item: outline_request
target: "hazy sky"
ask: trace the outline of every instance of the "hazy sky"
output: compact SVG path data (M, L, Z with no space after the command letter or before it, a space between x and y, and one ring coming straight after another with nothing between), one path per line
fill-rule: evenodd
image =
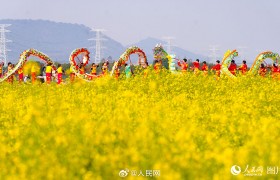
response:
M83 24L90 27L103 28L108 30L104 33L125 45L131 44L147 37L161 38L165 36L170 36L175 37L174 44L187 50L206 55L210 54L209 45L218 45L220 50L218 54L223 54L226 49L237 49L241 50L241 56L252 59L260 52L264 50L272 50L280 53L280 0L1 0L1 5L0 18L5 19L40 19ZM245 50L238 47L247 47Z

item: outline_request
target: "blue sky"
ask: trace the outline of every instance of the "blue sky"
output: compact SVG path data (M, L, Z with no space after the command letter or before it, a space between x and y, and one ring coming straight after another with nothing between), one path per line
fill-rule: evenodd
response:
M209 45L218 45L220 56L228 49L238 49L243 53L239 54L250 61L256 57L259 52L266 50L271 50L276 52L280 52L280 38L279 34L280 30L280 0L176 0L106 0L13 0L7 1L2 0L0 15L1 19L41 19L73 23L84 24L89 27L102 28L106 29L106 34L125 45L132 44L147 37L161 38L165 36L170 36L175 37L174 44L187 50L206 55L210 54L209 50ZM248 47L242 49L238 47Z

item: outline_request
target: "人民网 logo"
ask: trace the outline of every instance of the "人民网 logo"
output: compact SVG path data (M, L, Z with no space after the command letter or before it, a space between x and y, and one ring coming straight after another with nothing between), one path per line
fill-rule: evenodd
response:
M241 172L241 168L239 166L235 165L234 164L231 168L231 173L234 175L239 175Z

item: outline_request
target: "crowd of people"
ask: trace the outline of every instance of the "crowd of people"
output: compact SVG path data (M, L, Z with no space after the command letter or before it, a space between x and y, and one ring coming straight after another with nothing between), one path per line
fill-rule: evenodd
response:
M58 64L57 68L54 67L52 63L47 63L42 69L41 76L37 76L38 74L35 66L33 65L30 73L31 77L24 75L23 67L18 68L16 72L8 77L7 80L9 83L13 83L17 77L19 83L27 81L28 78L30 78L32 83L36 82L39 77L48 84L55 80L60 85L63 81L63 75L65 72L61 64ZM184 58L183 60L177 60L177 64L180 69L182 73L192 72L197 75L202 74L206 77L209 73L209 71L213 71L218 79L221 74L221 70L222 66L219 60L216 61L216 64L209 68L207 62L203 61L201 65L199 58L194 61L195 62L188 63L188 60ZM69 72L69 76L70 82L74 82L77 72L81 75L88 74L88 80L93 80L94 78L104 76L108 74L109 70L109 62L107 61L101 64L101 73L98 74L97 68L99 68L99 64L92 63L90 67L90 72L88 73L85 64L81 63L79 64L78 68L70 66ZM273 78L280 77L280 67L275 63L271 66L265 63L261 63L258 74L263 77L267 76L268 70ZM228 68L229 71L232 75L237 76L237 74L246 75L248 68L247 64L245 60L243 60L242 65L238 67L234 60L232 60ZM157 75L164 68L162 60L154 60L153 66L149 66L147 61L143 67L144 76L147 76L151 68ZM0 78L2 78L5 73L7 73L13 69L15 65L9 62L5 72L4 71L4 63L0 63ZM124 73L127 79L134 75L133 69L131 65L126 63L124 69ZM114 75L117 80L121 74L120 66L114 68ZM191 67L188 66L191 65Z
M217 77L220 77L221 73L221 70L222 66L220 60L217 60L215 65L213 66L209 69L208 65L206 61L203 61L201 65L199 59L197 59L191 63L193 67L188 68L189 64L186 59L182 59L184 60L178 60L177 64L180 67L182 72L185 73L189 71L193 71L195 75L200 73L201 71L203 75L208 75L210 69L210 71L214 71ZM267 74L269 69L272 77L280 76L280 67L275 63L271 66L265 63L265 62L260 65L260 67L258 73L260 76L265 77ZM228 68L229 71L235 76L237 76L237 74L246 75L248 68L246 60L242 60L242 65L238 67L234 60L232 60ZM157 72L158 67L157 63L161 64L160 60L155 62L154 68Z
M57 68L54 68L52 64L53 63L47 63L42 69L42 73L39 73L39 77L38 74L38 69L36 65L34 63L31 67L30 72L30 76L26 75L24 75L24 67L19 67L14 73L7 77L7 82L11 83L11 84L15 81L16 77L19 82L19 83L26 82L29 78L33 84L34 83L38 80L36 79L41 79L43 83L44 82L50 83L55 78L58 84L61 84L62 82L62 74L65 73L63 69L61 64L58 64ZM7 67L5 73L4 70L4 63L1 63L0 66L0 78L1 78L8 73L12 71L15 66L13 63L9 62L8 61Z

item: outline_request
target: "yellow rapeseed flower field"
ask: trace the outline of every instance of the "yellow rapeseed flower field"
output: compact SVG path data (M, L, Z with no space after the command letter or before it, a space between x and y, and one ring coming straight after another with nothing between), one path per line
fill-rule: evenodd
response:
M124 169L143 171L144 175L146 170L161 170L158 179L230 179L235 177L230 170L233 165L239 165L244 172L246 165L258 167L263 165L263 178L270 179L276 179L280 175L266 174L266 166L280 166L280 127L279 94L280 90L279 81L271 78L250 77L240 77L234 81L227 79L215 80L214 76L175 75L167 74L159 75L149 75L146 79L139 75L133 78L116 80L109 77L100 78L91 83L83 82L59 85L54 83L50 85L40 84L0 84L1 99L0 104L0 179L120 179L119 172ZM125 179L147 179L143 176L134 177L130 174Z

